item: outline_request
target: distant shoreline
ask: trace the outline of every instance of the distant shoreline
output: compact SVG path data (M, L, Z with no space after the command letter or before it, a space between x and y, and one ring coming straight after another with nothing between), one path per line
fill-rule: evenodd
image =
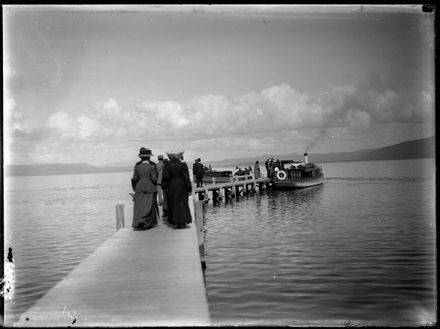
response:
M91 174L119 173L120 172L131 172L133 168L111 168L113 169L106 168L102 168L102 170L94 171L77 171L53 172L24 172L13 174L5 172L4 176L7 177L37 176L56 176L60 175ZM333 161L312 161L318 163L332 163L355 162L385 161L413 160L424 159L433 159L436 157L420 157L416 158L408 158L386 159L377 159L355 160ZM239 163L235 164L218 166L219 167L232 167L239 166L237 167L253 165L250 161L245 163ZM215 166L213 169L216 170ZM94 168L99 168L98 166ZM259 164L262 165L264 166L264 164Z
M435 158L435 135L427 138L404 142L397 144L376 149L371 149L348 152L321 154L309 153L309 161L317 163L352 162L359 161L403 160L414 159ZM132 170L133 164L122 165L116 164L108 166L93 166L86 163L79 163L75 164L46 164L24 165L4 165L4 173L5 177L20 176L63 175L98 173L127 172ZM284 160L290 159L291 160L302 161L304 158L302 154L291 153L283 155L268 154L238 159L229 159L218 161L203 161L205 165L211 164L214 169L221 167L252 166L257 159L260 163L260 166L264 166L264 161L269 158ZM187 161L189 167L193 167L191 161Z

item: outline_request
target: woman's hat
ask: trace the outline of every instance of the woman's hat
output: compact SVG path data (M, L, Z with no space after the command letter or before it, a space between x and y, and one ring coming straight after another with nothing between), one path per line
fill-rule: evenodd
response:
M144 147L141 147L139 153L139 157L148 157L153 156L153 153L152 155L151 150Z
M160 160L163 159L163 155L158 155L158 159Z
M181 158L183 155L184 151L175 149L174 149L172 150L171 150L167 152L166 152L169 158L175 157L177 158Z

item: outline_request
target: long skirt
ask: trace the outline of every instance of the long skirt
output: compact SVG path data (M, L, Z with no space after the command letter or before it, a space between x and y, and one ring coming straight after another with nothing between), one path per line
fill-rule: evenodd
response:
M173 225L180 224L187 224L192 222L191 214L188 203L188 195L186 192L185 194L177 193L174 191L168 191L167 196L168 200L168 222Z
M136 227L143 223L146 229L156 226L158 223L158 219L159 215L158 212L158 208L156 198L156 193L136 192L134 197L133 216L133 220L132 227Z

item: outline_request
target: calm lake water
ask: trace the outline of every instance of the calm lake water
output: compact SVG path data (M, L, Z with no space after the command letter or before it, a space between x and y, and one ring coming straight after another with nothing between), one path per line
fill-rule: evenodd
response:
M291 191L268 191L225 204L204 206L205 222L206 283L211 317L214 324L317 325L425 325L436 321L437 295L436 285L435 168L435 159L331 163L324 163L325 182L323 186ZM126 225L132 221L130 172L115 173L16 177L5 177L5 259L8 246L13 248L16 276L14 299L5 301L6 321L10 324L115 232L115 204L125 204Z

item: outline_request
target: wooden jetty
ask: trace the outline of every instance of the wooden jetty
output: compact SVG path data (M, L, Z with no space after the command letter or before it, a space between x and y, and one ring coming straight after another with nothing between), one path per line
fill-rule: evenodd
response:
M135 231L130 227L125 228L123 205L116 205L116 222L117 232L78 265L70 274L51 289L34 305L20 316L19 321L11 325L17 327L66 327L71 326L100 327L185 326L202 326L211 325L204 282L203 201L208 203L210 191L214 202L224 198L225 202L266 189L271 188L271 181L267 178L256 178L250 175L232 177L230 182L216 183L214 178L212 183L193 189L193 195L188 199L193 220L187 229L174 229L162 221L157 227L146 231Z
M230 182L216 183L214 176L211 184L206 184L202 187L195 187L193 190L193 195L197 194L199 197L194 199L202 200L206 202L212 200L216 202L223 199L227 202L233 199L240 199L238 197L256 193L257 189L261 192L261 191L272 187L272 183L270 179L265 177L257 178L257 179L252 175L244 175L240 176L232 176ZM212 198L209 198L209 191L211 194Z
M121 217L121 205L117 205L117 225L120 229L82 262L65 278L54 287L33 306L23 314L13 326L24 327L50 327L83 326L108 327L177 326L205 326L210 324L210 320L199 248L202 244L201 210L202 202L196 201L196 214L194 210L194 202L191 196L189 202L194 221L185 229L174 229L163 222L159 223L158 227L144 231L135 231L130 227L126 228Z

